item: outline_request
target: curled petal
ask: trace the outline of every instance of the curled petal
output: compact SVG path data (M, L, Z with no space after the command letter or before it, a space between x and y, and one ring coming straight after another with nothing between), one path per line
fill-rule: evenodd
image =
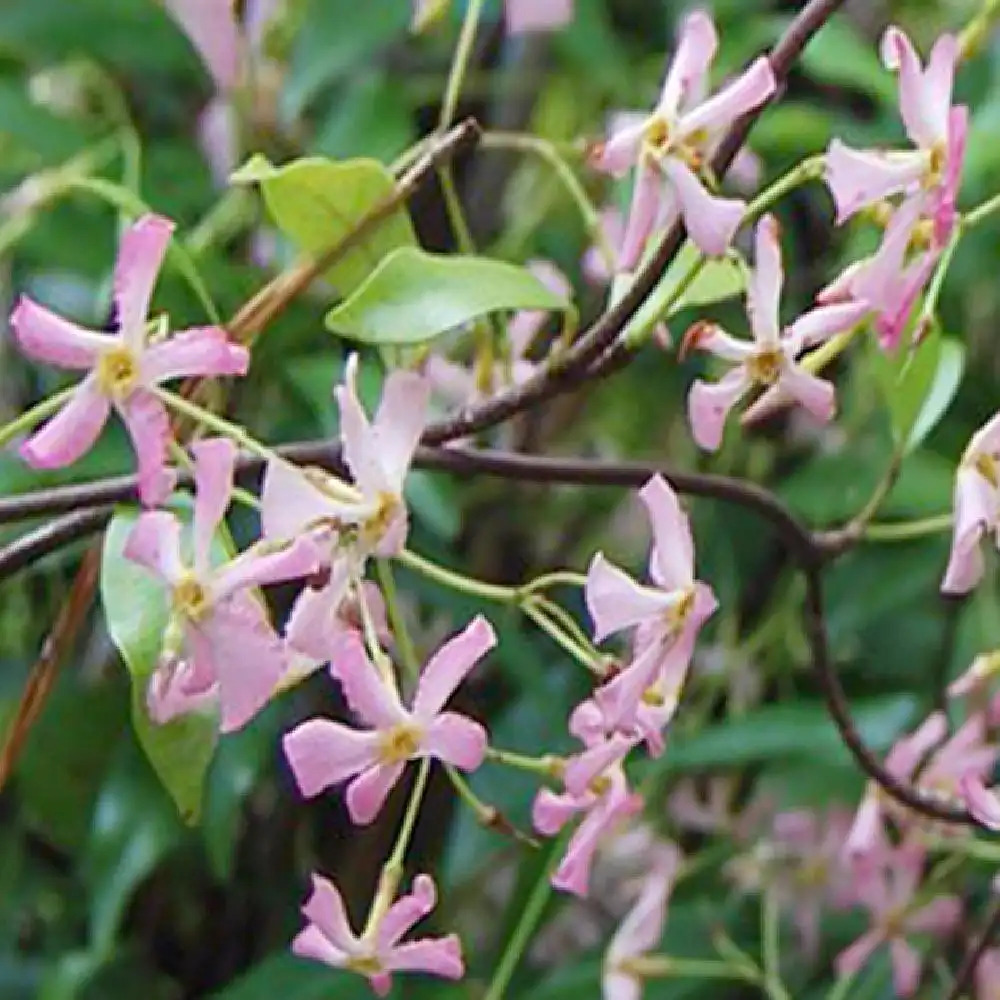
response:
M750 381L743 366L737 366L716 383L707 383L700 379L694 382L688 395L688 415L694 439L701 448L712 451L717 450L721 443L725 423L729 412L749 388Z
M102 353L115 345L117 338L81 327L59 316L23 295L10 316L10 325L19 347L29 357L65 368L83 370L93 367Z
M657 169L643 158L636 173L631 204L618 266L623 270L631 270L638 264L650 234L654 226L661 202L663 181Z
M777 221L772 215L765 215L756 228L756 259L748 287L748 309L755 338L760 345L777 346L780 327L779 314L780 297L784 278L783 274L779 233Z
M718 48L718 37L711 17L703 11L697 10L686 16L682 24L677 46L663 85L657 109L668 121L674 119L677 112L689 98L698 99L704 91L708 71Z
M204 327L185 330L177 333L167 340L149 346L143 353L141 364L143 379L146 384L158 383L174 379L195 376L207 377L245 375L249 366L250 355L246 348L230 341L225 331L218 327Z
M896 26L890 26L883 36L881 47L882 60L886 67L899 73L899 89L900 111L909 137L917 146L930 147L946 137L948 125L948 114L951 103L953 81L958 55L957 39L950 35L942 35L935 44L928 62L926 71L922 68L920 59L907 35Z
M387 481L379 459L379 439L363 409L357 393L358 354L352 354L346 364L343 384L337 387L334 392L340 415L340 434L346 462L358 486L367 497L373 497L383 492L392 490L393 484Z
M384 730L408 723L410 718L403 708L395 689L386 682L368 656L361 637L355 634L345 638L338 650L338 654L331 664L331 672L341 683L348 706L368 725Z
M994 831L1000 831L1000 800L996 793L987 789L981 777L973 772L963 776L960 780L960 787L961 793L971 813L978 822L987 828Z
M176 473L166 465L172 435L169 416L164 405L157 397L142 389L136 389L118 407L133 445L136 457L138 470L139 494L144 506L153 507L163 504L169 496L176 482Z
M776 81L768 58L760 57L749 66L746 71L711 97L683 116L679 126L685 137L701 131L713 137L721 134L737 119L766 102L775 91Z
M212 584L213 596L217 599L222 599L250 587L265 586L299 579L315 574L322 565L322 558L314 540L304 535L276 551L267 551L267 546L249 549L217 571Z
M954 524L952 545L948 564L941 588L944 593L955 594L967 593L979 582L984 569L984 562L980 547L980 541L986 531L991 530L996 523L1000 505L997 490L975 469L963 464L957 474L954 495Z
M312 892L302 907L302 913L338 950L346 954L350 953L357 947L357 940L351 928L342 898L336 887L331 881L314 874L312 878Z
M72 464L92 447L106 422L110 409L109 400L99 390L94 376L88 376L80 384L67 404L39 430L20 446L19 454L32 468L46 469L60 468Z
M617 177L624 177L627 173L639 160L645 133L649 120L646 116L629 114L621 117L608 140L596 149L592 159L595 168Z
M608 739L586 750L572 759L566 766L564 777L566 789L571 796L583 797L587 792L592 781L613 765L623 760L631 748L633 742L618 733Z
M541 835L552 836L559 832L573 817L585 807L586 802L566 794L557 794L546 788L542 788L537 794L533 802L532 813L532 825Z
M433 910L436 904L437 894L433 879L429 875L422 874L415 876L411 893L399 897L391 906L379 924L376 937L377 945L380 950L391 948L419 922Z
M657 585L669 590L685 588L693 582L694 550L689 521L681 506L676 494L662 476L656 474L640 489L639 496L647 511L654 540L650 563L651 575Z
M268 464L265 472L261 497L261 515L263 534L265 538L277 540L288 540L319 525L340 513L342 506L307 477L301 468L281 459L272 459Z
M194 508L194 555L196 570L204 574L209 569L211 544L214 534L224 517L230 501L237 452L234 443L224 438L199 440L190 447L194 458L195 497Z
M866 301L850 301L817 307L803 314L792 324L787 335L788 353L796 357L801 351L818 345L837 334L851 329L863 320L871 308Z
M887 153L852 149L835 138L828 149L826 161L826 179L837 209L836 224L841 224L864 207L919 186L926 174L929 163L926 153L918 152Z
M414 372L394 371L385 379L381 401L374 423L374 432L377 444L379 461L389 482L395 487L395 492L400 493L415 450L426 425L430 388L427 380Z
M362 772L377 762L377 733L358 731L327 719L315 718L302 723L287 733L282 740L283 749L300 791L305 797L313 797L329 787Z
M675 599L672 595L639 585L621 570L606 560L601 552L594 556L588 571L585 595L587 606L595 626L595 638L598 643L613 633L637 624L644 620L658 615L671 606Z
M332 564L330 580L325 586L317 588L307 584L300 593L291 610L285 630L288 643L295 649L321 662L329 661L340 652L342 642L354 631L341 615L341 608L349 594L349 567L346 560L338 560Z
M137 563L170 584L178 582L185 572L180 547L181 525L174 515L165 511L148 511L140 515L130 533L124 548L125 557Z
M358 825L368 825L374 821L391 791L403 773L405 764L400 762L389 764L378 764L368 769L352 781L347 790L346 799L349 813L353 822Z
M779 391L784 391L806 409L818 420L825 423L832 419L836 407L834 386L829 382L814 375L795 365L790 365L782 373L776 386Z
M310 923L296 935L291 944L291 952L299 957L323 963L333 968L344 968L350 956L336 947L316 925Z
M423 972L452 980L458 980L464 977L465 970L462 958L460 941L455 934L440 938L428 938L400 945L392 949L385 957L386 967L393 972Z
M717 257L725 253L742 221L746 206L742 200L717 197L710 194L699 179L687 165L675 157L666 156L661 163L663 171L667 174L677 198L686 229L693 242L708 256Z
M229 90L239 82L241 35L232 0L165 0L166 7L184 31L201 58L203 63L221 90Z
M428 721L440 712L453 693L483 656L496 645L496 635L488 620L483 615L478 615L462 632L448 640L429 660L421 675L413 704L414 717Z
M121 239L114 273L114 297L121 334L127 344L138 353L146 341L145 324L153 292L174 228L174 223L163 216L148 214L141 217L125 231Z

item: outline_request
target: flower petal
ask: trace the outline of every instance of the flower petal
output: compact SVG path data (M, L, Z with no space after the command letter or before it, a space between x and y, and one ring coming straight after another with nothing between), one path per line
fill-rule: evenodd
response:
M414 372L394 371L385 380L380 404L373 425L378 458L386 478L396 493L401 493L404 480L427 421L430 386L424 378Z
M421 749L427 754L468 772L478 769L485 757L488 741L486 730L477 722L463 715L451 712L445 712L436 716L426 729Z
M344 968L350 956L334 946L317 926L309 924L295 936L290 946L292 953L301 958L308 959L321 962L333 968Z
M378 764L368 769L352 781L347 790L346 799L349 813L353 822L357 825L368 825L374 821L385 802L390 792L401 776L405 766L404 761L390 764Z
M976 585L983 574L984 562L980 547L980 541L986 531L993 529L1000 511L1000 493L973 467L963 464L957 474L954 492L954 523L952 545L948 564L941 587L943 593L965 594Z
M836 408L835 389L831 383L815 376L794 364L788 366L781 374L775 388L786 393L811 413L818 420L825 423L832 419Z
M639 490L639 496L646 509L653 536L653 545L650 562L650 573L657 585L668 590L683 589L693 583L694 561L694 549L689 520L682 508L676 494L662 476L656 474Z
M22 295L10 317L10 325L19 347L29 357L65 368L85 370L93 367L102 353L117 343L117 337L89 330L71 322Z
M195 488L194 511L194 563L198 574L205 574L209 570L212 539L229 506L233 485L233 478L237 453L235 445L226 438L201 439L193 444L190 449L194 458L194 478Z
M631 270L638 264L650 234L655 224L662 198L663 179L658 170L644 157L640 162L635 177L631 203L619 259L619 268L626 271Z
M630 113L614 116L610 126L611 132L607 140L596 148L592 156L592 161L595 168L616 177L624 177L632 167L638 163L644 140L646 129L650 121L650 117L640 113Z
M870 310L869 304L865 301L851 301L826 305L822 305L803 314L792 324L787 334L788 352L791 356L796 356L802 351L820 344L837 334L851 329L863 320Z
M987 789L981 777L973 772L963 776L960 780L960 788L962 796L974 818L989 830L1000 831L1000 800L996 793Z
M141 217L124 232L120 241L114 276L114 298L121 335L128 346L139 354L143 349L146 337L145 325L154 288L175 226L171 220L159 215L148 214Z
M358 942L350 924L342 898L334 883L313 873L311 894L303 905L301 911L308 921L342 952L349 954L356 949Z
M738 77L709 98L684 115L679 126L682 135L687 137L697 133L705 133L714 138L728 129L731 124L747 112L759 107L771 97L776 87L774 72L767 57L759 57Z
M165 0L166 7L181 27L200 56L203 63L221 90L229 90L239 82L241 54L241 33L239 24L236 18L233 0Z
M397 946L384 956L385 966L393 972L424 972L451 980L458 980L464 977L465 971L461 953L461 945L457 935L452 934L441 938L427 938Z
M532 824L535 830L545 836L554 836L578 813L587 806L585 801L566 794L558 794L547 788L543 788L536 794L532 808Z
M722 256L728 248L745 212L746 204L740 200L713 196L685 163L673 156L667 156L661 162L662 169L668 176L678 201L688 235L703 253L712 257Z
M72 464L90 449L98 437L107 419L110 408L109 400L99 391L94 376L89 376L81 382L68 402L42 428L38 430L19 447L19 454L33 468L44 469L60 468Z
M890 952L892 967L893 986L896 996L902 998L910 997L917 991L921 976L922 962L920 953L902 937L895 937L890 942Z
M742 364L728 372L717 383L707 383L698 378L693 384L688 395L688 416L695 442L703 449L711 451L717 450L721 443L725 423L729 412L749 388L750 381Z
M155 507L165 502L176 484L176 473L166 464L172 435L170 420L165 407L159 399L145 390L138 389L117 405L131 440L136 457L140 498L146 507Z
M826 159L826 179L837 209L836 223L841 224L861 209L884 199L907 191L918 186L926 175L928 164L927 156L921 152L898 152L888 153L870 150L854 150L837 139L831 142Z
M141 364L143 380L147 385L190 376L208 377L246 375L251 357L247 348L230 341L225 331L218 327L201 327L181 331L164 341L150 345L143 353Z
M511 36L532 32L544 32L553 31L565 26L572 20L574 12L574 0L504 0L504 11L506 30Z
M747 290L747 307L755 339L759 344L773 347L777 345L780 330L779 309L781 293L784 279L777 219L767 214L758 224L756 232L756 257Z
M300 467L280 459L273 459L268 462L263 481L261 497L261 511L262 531L265 538L276 540L289 540L338 514L342 507L315 484Z
M387 911L378 926L376 937L377 948L380 952L393 946L435 908L437 897L434 881L429 875L421 874L414 877L412 892L399 897Z
M282 746L300 792L307 797L313 797L330 787L365 770L378 762L378 733L359 731L327 719L315 718L307 720L285 734L282 740Z
M672 599L670 595L639 585L623 571L605 559L603 553L598 552L594 557L588 570L585 592L586 603L595 627L595 640L601 642L609 635L659 615L671 604Z
M483 656L497 644L496 635L489 621L483 615L478 615L463 631L446 641L428 661L421 675L413 703L413 713L416 718L428 721L439 713L457 688Z
M364 644L358 635L346 637L340 646L337 657L331 664L331 672L341 683L348 705L365 723L378 729L388 729L410 722L410 717L403 708L396 692L382 677L366 653Z
M180 550L181 525L175 515L166 511L145 511L140 515L128 536L123 552L125 557L141 565L152 573L171 584L178 582L185 572Z
M899 95L900 111L908 136L916 145L928 148L945 139L948 128L948 114L951 103L953 80L958 57L957 39L950 35L942 35L934 45L925 71L909 37L897 26L890 26L883 35L881 53L884 66L899 73Z
M698 98L705 91L708 72L718 47L718 38L712 19L706 12L698 10L687 15L682 23L676 48L665 79L656 111L667 120L674 120L677 113L689 98Z
M322 564L321 555L314 540L307 536L301 536L277 551L266 551L267 546L249 549L217 570L212 580L213 597L219 600L251 587L263 586L295 580L317 573Z

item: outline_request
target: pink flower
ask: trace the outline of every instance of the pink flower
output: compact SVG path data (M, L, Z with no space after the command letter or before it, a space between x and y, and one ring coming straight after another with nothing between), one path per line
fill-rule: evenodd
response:
M973 435L962 457L957 474L954 492L954 526L951 553L941 588L944 593L963 594L974 588L982 576L985 565L979 543L985 534L993 533L996 545L1000 545L1000 443L1000 412Z
M884 350L895 350L921 292L933 273L940 254L940 248L927 242L921 234L925 224L922 218L927 198L917 195L908 199L892 213L879 248L873 256L850 265L841 275L819 293L817 300L822 306L853 301L865 303L876 316L875 327Z
M1000 949L994 948L988 950L981 955L976 970L976 1000L1000 1000Z
M496 644L495 632L483 616L478 616L463 632L449 640L431 657L421 675L410 711L404 708L392 683L380 674L357 637L345 640L331 669L341 683L349 706L368 728L357 729L325 719L309 719L284 736L284 750L302 794L311 797L337 783L353 778L347 790L347 806L355 824L371 824L409 761L427 757L438 759L468 772L477 769L484 759L488 736L480 724L463 715L442 711L445 704L476 663Z
M699 379L694 382L688 398L688 412L694 438L703 449L714 450L719 447L726 418L732 407L756 384L766 387L763 399L785 393L803 406L819 420L826 422L832 418L835 407L834 386L810 373L795 362L802 352L857 324L869 309L865 302L854 302L818 307L802 315L789 328L780 328L779 305L783 274L777 222L772 216L765 216L758 225L756 235L756 262L748 285L747 308L754 340L749 343L735 339L714 324L702 323L692 328L686 339L695 346L734 363L734 367L718 382L710 385Z
M232 443L223 439L205 439L193 445L196 490L193 525L193 563L185 563L181 549L181 523L174 514L166 511L145 512L139 517L127 541L124 554L149 570L169 586L171 615L160 663L148 689L150 714L161 722L217 699L221 711L220 730L225 733L241 727L268 702L285 668L285 650L250 588L297 579L317 571L319 557L310 539L301 539L281 548L258 546L220 566L211 565L211 542L230 502L236 453Z
M241 30L233 0L165 0L166 8L183 30L194 47L220 90L230 90L238 84L241 70Z
M959 46L955 36L943 35L935 43L926 67L922 67L919 58L907 36L898 27L889 27L883 36L882 59L887 68L899 72L900 109L907 134L915 148L907 151L856 151L834 138L827 155L827 179L837 207L837 222L841 223L862 208L899 194L910 195L922 190L930 193L938 200L933 212L941 241L954 223L954 190L957 186L967 129L967 108L950 106Z
M658 946L663 932L668 903L682 858L678 849L672 844L665 844L662 848L654 868L645 879L639 897L616 931L605 954L603 965L602 987L604 1000L640 1000L643 979L630 969L630 963Z
M165 466L171 427L165 407L152 391L159 383L190 376L243 375L250 359L246 349L229 342L223 329L216 327L195 328L179 332L168 339L147 344L147 313L154 285L174 227L168 219L146 214L123 234L115 271L114 296L118 333L108 333L79 327L23 296L9 320L19 345L26 355L58 366L88 372L65 407L21 446L20 454L33 468L56 469L73 463L93 446L113 406L125 422L136 453L141 499L152 507L167 499L175 479Z
M867 865L857 883L858 898L871 914L872 927L834 960L839 975L856 974L882 944L888 944L891 956L894 986L897 996L910 997L919 987L921 964L920 954L908 940L911 935L923 933L942 938L954 928L961 916L961 902L957 897L939 896L923 906L916 904L915 895L923 871L924 853L918 846L905 844L898 848L887 848Z
M531 32L554 31L570 23L574 15L574 0L505 0L504 11L506 28L509 34L513 35Z
M545 787L539 791L533 804L532 819L535 830L546 836L554 836L577 815L583 814L583 818L570 841L565 854L551 879L556 888L584 897L588 894L590 871L595 854L602 838L629 817L642 810L642 798L630 792L621 762L632 744L623 736L615 736L606 742L587 748L584 753L568 761L564 777L566 790L558 794Z
M400 944L401 939L434 909L436 902L436 888L430 875L415 876L412 894L402 896L390 906L378 921L359 936L352 930L343 901L335 885L321 876L312 875L312 892L301 910L308 923L292 942L292 951L298 956L324 963L335 968L356 972L367 977L377 995L384 997L390 991L392 974L400 972L422 972L453 980L461 979L464 973L460 941L454 933L442 938L427 938Z
M628 733L638 725L637 738L646 738L655 751L660 737L650 731L657 725L662 729L671 716L685 678L699 629L718 605L710 588L694 579L694 551L689 522L671 488L661 476L653 476L639 493L648 515L654 538L648 571L654 586L641 586L598 553L589 568L585 597L595 628L596 641L627 628L637 628L633 662L618 675L595 692L594 698L605 718L614 728ZM665 715L640 721L642 703L652 709L666 707Z
M634 268L657 221L667 226L680 216L691 238L704 253L714 256L723 255L744 215L744 202L712 196L700 176L729 125L740 116L765 102L775 90L775 81L769 62L763 57L755 61L745 73L714 96L706 99L708 70L718 45L714 24L705 12L696 12L685 18L678 46L654 112L619 128L598 151L595 164L606 172L622 177L634 164L638 167L629 219L619 265L626 270Z
M518 385L528 380L536 370L537 364L526 357L549 314L544 311L524 310L517 313L508 325L507 336L508 356L490 364L482 365L477 362L471 367L453 362L438 354L433 354L424 362L423 371L435 395L448 405L461 406L492 394L503 386ZM566 277L556 266L545 260L534 260L527 265L529 270L548 288L555 294L565 298L571 298L572 289Z
M991 791L987 789L982 775L972 772L962 776L960 783L961 794L974 818L983 826L994 831L1000 831L1000 797L995 790Z

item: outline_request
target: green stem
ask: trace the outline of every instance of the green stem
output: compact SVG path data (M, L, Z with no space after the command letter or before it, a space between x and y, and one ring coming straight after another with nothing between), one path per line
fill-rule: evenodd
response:
M962 218L962 226L966 229L971 229L975 227L992 215L1000 211L1000 194L996 194L965 214Z
M376 569L386 606L390 625L399 646L400 657L411 680L416 681L420 675L420 662L399 602L398 593L390 561L380 557L376 562Z
M840 976L835 983L828 994L826 1000L848 1000L849 993L856 979L857 973L855 970L845 975Z
M636 957L628 960L622 965L626 970L645 979L674 979L678 978L713 979L731 979L757 983L759 978L749 970L726 961L715 959L693 959L654 955Z
M825 155L817 155L805 159L758 194L748 205L741 224L746 224L756 219L788 193L805 183L822 177L825 167Z
M486 758L491 761L520 770L545 777L557 777L561 769L561 762L559 758L548 755L541 757L532 757L512 751L503 750L493 747L487 747Z
M917 520L894 523L870 523L865 529L862 536L866 540L879 542L905 541L950 531L954 520L951 514L943 514Z
M577 587L585 587L587 583L587 575L567 570L561 570L543 574L535 578L517 590L519 597L525 597L545 589L562 585Z
M0 447L6 446L10 441L22 433L30 430L37 424L63 406L73 395L77 391L77 386L73 385L57 392L36 404L7 424L0 429Z
M455 591L486 600L506 604L516 604L518 590L514 588L480 581L430 561L410 550L405 550L395 558L403 565L426 578Z
M520 918L503 952L483 1000L502 1000L507 994L507 989L522 956L543 915L545 907L551 894L550 871L568 841L568 833L563 833L551 843L539 876L527 900Z
M916 337L920 335L922 327L932 321L937 309L937 304L957 248L964 234L965 224L959 220L952 233L947 244L938 261L926 294L916 330ZM913 345L916 346L916 338Z
M589 652L578 644L573 638L536 603L530 601L521 605L522 611L536 626L547 634L553 641L590 671L602 677L604 672L601 666Z
M455 116L465 76L467 72L484 3L484 0L469 0L445 89L438 124L438 131L444 133L450 127Z
M587 651L588 657L595 663L600 660L600 655L593 645L590 638L578 622L565 608L548 598L541 595L536 595L524 603L531 603L555 622L564 632L571 639L582 649Z
M281 461L280 456L270 448L257 440L244 428L213 413L205 408L157 385L150 390L171 409L222 436L228 438L246 450L268 461Z
M790 1000L781 978L780 965L780 915L774 893L769 891L764 893L761 909L761 921L763 953L764 988L772 1000Z

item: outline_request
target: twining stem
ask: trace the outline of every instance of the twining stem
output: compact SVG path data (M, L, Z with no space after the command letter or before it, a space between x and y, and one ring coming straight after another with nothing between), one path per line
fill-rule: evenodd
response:
M587 575L567 570L560 570L542 574L516 590L520 596L524 597L542 590L561 585L579 587L585 587L587 583Z
M532 757L515 752L492 747L488 747L486 754L488 760L523 771L546 777L555 777L560 769L560 759L549 755L538 757Z
M877 523L869 524L862 533L863 538L870 541L879 542L905 541L950 531L953 523L952 514L943 514L916 520L893 523Z
M63 406L76 392L77 386L73 385L63 389L46 398L24 412L0 429L0 447L4 447L12 440L21 434L30 430L37 424Z
M467 72L484 3L484 0L469 0L446 85L439 116L438 131L443 134L451 125L456 113L463 83Z
M680 978L711 979L732 979L755 983L759 981L758 975L749 969L724 960L679 958L665 955L641 956L629 959L622 965L625 970L645 979L676 979Z
M414 643L406 625L390 561L380 557L376 562L376 569L385 602L390 625L397 642L403 666L411 680L415 682L420 676L420 663Z
M363 934L365 938L374 933L395 897L402 876L405 857L426 789L430 767L430 758L423 758L420 763L407 806L391 855L383 867L377 891L370 910Z
M602 666L592 654L572 637L535 601L529 601L520 605L521 610L537 627L548 635L566 652L579 662L587 669L598 676L603 676L604 672Z
M780 915L774 892L768 891L764 893L761 908L761 921L763 952L764 989L773 1000L791 1000L781 979L780 962Z
M971 210L962 217L961 224L966 230L974 228L986 219L1000 210L1000 192L985 201L975 208Z
M430 561L410 550L404 550L396 558L402 565L443 586L461 593L487 600L506 604L515 602L517 594L516 588L480 581Z

